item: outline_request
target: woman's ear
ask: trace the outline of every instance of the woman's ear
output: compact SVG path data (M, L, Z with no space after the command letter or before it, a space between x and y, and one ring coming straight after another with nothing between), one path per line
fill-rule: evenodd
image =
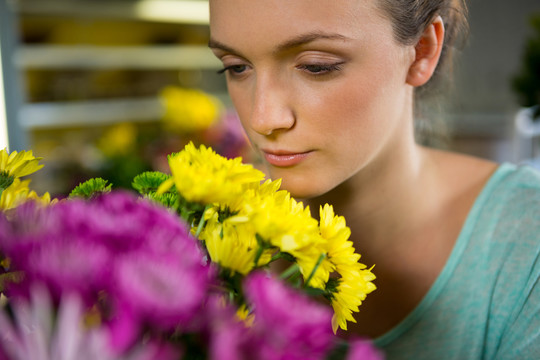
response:
M406 80L408 84L417 87L424 85L431 77L437 66L442 50L444 38L444 25L441 17L437 16L430 25L427 26L414 48L415 52L415 58L409 69Z

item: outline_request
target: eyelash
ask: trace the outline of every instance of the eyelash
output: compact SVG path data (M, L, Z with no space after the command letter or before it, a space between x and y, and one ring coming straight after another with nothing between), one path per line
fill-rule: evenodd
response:
M320 64L303 65L296 67L309 73L310 75L319 76L331 73L335 71L339 71L343 68L340 66L344 63L337 63L333 64L324 64L318 65ZM317 70L315 71L312 70Z
M301 65L296 68L305 71L311 75L320 76L331 73L335 71L339 71L343 68L340 66L344 63L337 63L333 64L320 64L322 65L315 64L311 64ZM231 75L239 75L243 73L247 69L247 65L231 65L226 67L216 72L219 74L223 74L228 71L231 72ZM241 69L241 71L237 70Z
M229 65L231 66L227 66L217 72L218 74L222 74L228 71L231 72L232 72L233 75L238 75L245 71L245 70L247 67L247 65ZM236 68L242 68L242 71L238 72L234 72L235 67Z

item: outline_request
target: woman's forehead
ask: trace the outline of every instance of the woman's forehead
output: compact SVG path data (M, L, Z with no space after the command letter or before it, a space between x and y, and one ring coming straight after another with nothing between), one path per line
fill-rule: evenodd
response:
M276 45L314 34L321 34L327 37L356 39L387 30L392 31L390 22L381 15L380 11L375 5L375 0L315 0L210 0L210 27L212 39L221 43L233 42L240 40L245 43L256 42L261 44L267 42Z
M229 25L240 25L255 23L260 26L264 25L258 20L265 20L264 23L277 26L286 23L293 25L297 23L305 25L312 23L330 25L337 23L348 25L359 24L381 12L376 5L376 0L259 0L210 0L210 9L211 23L223 21ZM231 24L227 19L240 18L244 20L236 24Z

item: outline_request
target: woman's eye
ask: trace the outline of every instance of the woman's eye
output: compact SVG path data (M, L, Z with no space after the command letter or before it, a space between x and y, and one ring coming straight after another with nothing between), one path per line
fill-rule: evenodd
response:
M341 63L336 63L338 64L324 64L302 65L298 67L298 68L307 72L310 74L319 75L330 73L332 72L341 70L341 66L340 68Z
M231 66L227 66L222 69L218 71L218 74L222 74L228 71L230 73L234 75L238 75L242 73L247 69L247 65L229 65Z

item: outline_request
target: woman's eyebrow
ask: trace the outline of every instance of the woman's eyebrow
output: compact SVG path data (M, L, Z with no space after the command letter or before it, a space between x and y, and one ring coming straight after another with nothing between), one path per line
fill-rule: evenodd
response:
M336 33L332 33L322 32L316 31L296 36L276 46L273 53L277 54L285 52L294 48L300 47L302 46L318 40L335 40L346 41L351 39L343 35ZM229 53L239 55L241 56L241 53L237 50L216 40L211 38L208 44L209 48L222 50Z
M277 46L273 53L282 53L295 48L303 46L315 41L320 40L335 40L346 41L351 39L341 34L337 33L329 33L321 31L316 31L308 33L299 35Z
M210 38L209 42L208 43L208 47L211 49L217 49L222 50L229 53L235 54L239 54L239 52L231 47L228 46L214 39Z

